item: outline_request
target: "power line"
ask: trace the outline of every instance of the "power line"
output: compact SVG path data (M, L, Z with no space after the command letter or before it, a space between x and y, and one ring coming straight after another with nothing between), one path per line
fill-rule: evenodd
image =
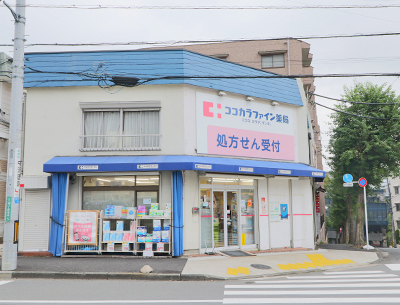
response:
M162 10L166 9L171 10L173 9L178 10L244 10L290 10L313 9L376 9L399 8L400 6L395 4L385 5L330 5L324 6L320 5L298 6L123 6L101 5L57 5L35 4L28 4L24 7L33 8L39 8L62 9L86 9L90 10L109 9L129 9Z
M400 73L360 73L358 74L322 74L300 75L280 75L276 74L272 75L238 75L234 76L214 75L194 75L186 76L178 75L162 76L155 78L150 77L145 79L147 81L163 80L172 79L275 79L288 78L292 79L301 78L326 78L349 77L357 77L380 76L400 76ZM28 74L34 72L32 73L66 74L84 76L94 76L98 77L102 75L97 73L95 74L85 71L79 72L69 72L61 71L63 72L51 71L44 71L38 70L27 66L25 67L29 69L33 72L27 72ZM102 73L103 76L107 76L106 73Z
M324 96L311 92L308 91L307 93L320 97L327 99L338 101L342 102L355 104L370 105L396 105L400 104L400 103L372 103L358 102L345 100L328 97Z
M337 109L332 108L315 102L312 103L322 107L326 108L333 111L342 113L344 114L353 116L363 118L369 119L384 120L391 120L387 118L385 118L371 117L359 115L347 112ZM390 118L393 119L400 119L398 118Z
M110 42L88 43L42 43L24 44L28 47L37 46L65 46L69 47L80 46L111 46L152 45L170 45L170 46L182 44L182 48L184 44L195 44L218 43L240 42L257 41L284 40L296 40L319 39L349 38L368 37L391 36L396 36L400 35L400 32L387 32L383 33L352 34L325 35L321 36L309 36L287 37L270 38L234 39L227 39L205 40L191 40L169 41L154 41L150 42L146 41L118 42ZM6 47L13 46L13 44L0 44L0 46Z

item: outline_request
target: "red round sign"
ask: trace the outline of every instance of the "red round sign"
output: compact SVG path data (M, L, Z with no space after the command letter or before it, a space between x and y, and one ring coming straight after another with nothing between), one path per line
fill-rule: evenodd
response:
M365 187L367 184L367 180L364 178L360 178L358 182L358 183L360 187Z

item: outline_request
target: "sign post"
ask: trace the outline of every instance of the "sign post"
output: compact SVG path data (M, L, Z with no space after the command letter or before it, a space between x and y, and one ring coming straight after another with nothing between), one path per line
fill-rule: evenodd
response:
M366 235L366 240L367 244L363 248L368 250L373 249L373 247L369 245L369 241L368 226L368 222L367 205L366 192L367 180L364 178L360 178L358 182L359 186L363 188L364 195L364 199L365 217Z

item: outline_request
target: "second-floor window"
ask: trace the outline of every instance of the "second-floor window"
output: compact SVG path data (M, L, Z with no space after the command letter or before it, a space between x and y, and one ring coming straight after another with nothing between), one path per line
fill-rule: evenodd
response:
M394 186L394 191L395 195L399 194L399 186Z
M88 151L93 150L156 150L160 149L159 110L131 110L120 109L116 110L83 110L83 125L82 150Z
M262 55L262 68L281 68L285 67L285 65L284 54L282 53L280 54L276 54Z

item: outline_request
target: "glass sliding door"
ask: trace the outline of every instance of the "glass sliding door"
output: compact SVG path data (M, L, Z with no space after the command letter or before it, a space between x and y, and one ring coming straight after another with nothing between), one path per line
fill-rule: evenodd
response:
M238 212L239 210L237 202L238 200L238 191L226 191L227 205L226 209L227 229L227 235L228 247L233 246L238 246L238 217L239 213Z
M225 206L224 191L213 191L213 224L214 240L214 244L216 248L221 247L225 247Z

